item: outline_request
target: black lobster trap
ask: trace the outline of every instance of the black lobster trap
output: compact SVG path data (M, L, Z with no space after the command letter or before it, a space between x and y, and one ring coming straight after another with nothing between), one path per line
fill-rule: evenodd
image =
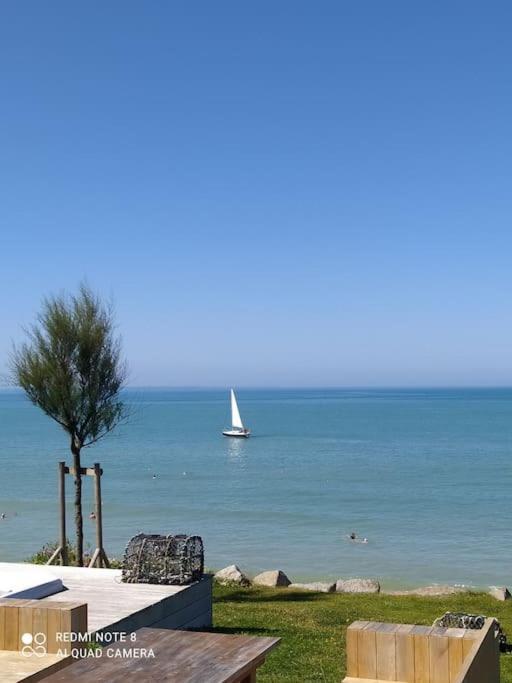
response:
M204 569L204 552L202 540L200 536L144 534L135 535L129 542L124 553L122 572L122 581L128 583L143 583L173 585L185 585L198 580L202 577Z

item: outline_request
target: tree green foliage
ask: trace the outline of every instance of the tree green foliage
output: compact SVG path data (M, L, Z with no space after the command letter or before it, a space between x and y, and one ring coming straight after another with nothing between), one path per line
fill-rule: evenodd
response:
M13 381L24 389L29 399L62 427L69 436L75 474L75 512L77 565L83 564L83 526L81 496L81 449L91 445L113 430L126 416L126 410L120 396L127 374L126 363L122 360L120 339L116 337L113 313L87 286L81 285L77 295L51 297L46 299L34 325L27 331L28 341L13 350L11 361Z

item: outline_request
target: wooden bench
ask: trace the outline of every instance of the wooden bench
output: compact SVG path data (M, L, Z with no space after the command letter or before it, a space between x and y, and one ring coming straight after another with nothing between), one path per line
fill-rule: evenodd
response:
M87 605L82 603L16 599L3 597L0 601L0 676L2 683L16 683L20 681L35 682L43 679L50 674L67 666L72 662L71 649L75 644L70 642L67 634L87 632ZM33 638L32 643L29 636Z
M347 630L347 675L343 683L381 683L388 680L397 683L499 683L499 646L495 619L486 619L484 627L480 630L471 630L359 621L353 623Z

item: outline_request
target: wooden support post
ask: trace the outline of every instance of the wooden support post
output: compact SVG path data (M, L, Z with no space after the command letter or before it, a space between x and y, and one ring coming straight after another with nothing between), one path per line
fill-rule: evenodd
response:
M102 519L101 478L103 472L99 463L95 463L93 468L81 468L81 474L85 476L93 476L95 487L95 507L96 529L96 542L97 546L88 565L91 568L96 565L99 567L110 567L109 561L103 546ZM59 482L60 534L59 545L55 551L47 562L48 565L52 564L59 558L62 565L68 565L66 534L65 484L65 474L75 474L74 468L66 466L65 462L59 462Z
M60 534L61 556L62 564L67 566L68 562L67 551L66 526L65 495L65 462L61 461L59 464L59 486L60 508Z
M95 506L96 528L96 548L88 566L93 567L97 564L98 568L104 566L108 568L110 565L103 547L102 522L102 511L101 488L101 479L102 471L98 462L94 464L93 472L95 487Z
M103 548L102 525L102 512L101 489L101 476L99 463L94 463L95 500L96 526L96 547L101 550Z
M66 532L65 490L65 476L67 468L66 467L65 462L61 461L59 464L59 497L60 519L60 534L59 545L46 564L50 565L59 558L62 565L67 565L68 561L67 553Z

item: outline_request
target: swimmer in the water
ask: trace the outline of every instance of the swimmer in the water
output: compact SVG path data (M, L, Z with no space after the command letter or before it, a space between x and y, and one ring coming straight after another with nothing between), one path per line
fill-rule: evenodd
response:
M351 532L349 536L349 538L352 540L356 540L357 538L357 534L356 536L355 532Z
M0 519L4 520L2 519L6 519L6 513L1 513L0 518Z

